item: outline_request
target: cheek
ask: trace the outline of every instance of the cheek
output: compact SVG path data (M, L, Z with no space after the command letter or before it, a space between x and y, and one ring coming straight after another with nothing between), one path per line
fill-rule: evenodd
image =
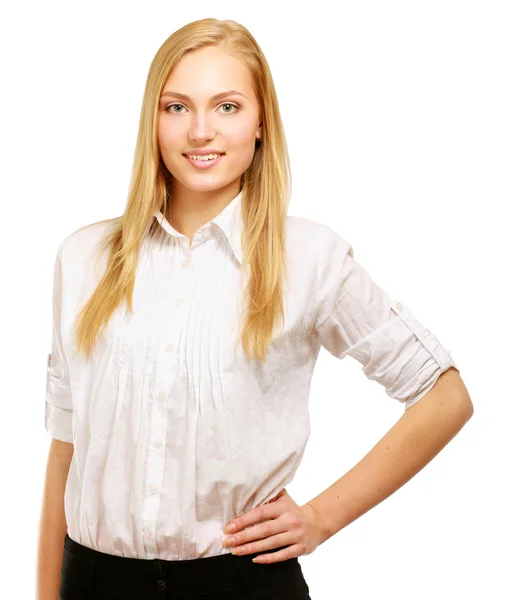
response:
M158 141L161 158L167 169L171 172L178 169L178 162L177 149L181 147L181 137L174 127L169 129L158 129Z
M238 121L240 122L235 123L233 128L230 131L229 139L232 143L238 147L245 146L254 142L256 130L254 128L249 122L242 122Z
M180 139L180 135L175 127L168 128L164 127L159 127L158 132L158 142L161 150L177 147L177 140Z
M256 129L253 128L250 123L237 123L235 127L229 133L226 137L225 145L230 153L232 153L235 160L239 162L242 167L247 168L249 165L254 155L255 149L255 139Z

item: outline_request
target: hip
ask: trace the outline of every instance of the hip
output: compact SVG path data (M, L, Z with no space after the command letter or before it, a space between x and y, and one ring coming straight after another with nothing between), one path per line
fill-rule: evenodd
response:
M251 561L257 554L237 556L230 553L191 560L138 559L107 554L84 546L71 539L68 534L65 536L59 600L82 600L86 599L105 600L136 600L197 598L202 597L207 600L266 600L273 598L280 600L310 600L309 589L297 557L270 564L258 564Z

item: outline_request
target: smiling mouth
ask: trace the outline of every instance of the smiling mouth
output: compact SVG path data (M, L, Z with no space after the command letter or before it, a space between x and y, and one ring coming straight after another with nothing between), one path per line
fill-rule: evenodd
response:
M209 161L214 160L224 155L224 153L210 153L206 155L188 154L183 154L183 156L192 159L190 160Z
M183 154L183 155L192 166L197 169L202 170L210 169L215 165L219 164L221 160L225 155L224 153L216 155L217 154L210 154L211 158L206 159L196 158L191 158L191 155ZM197 155L192 155L193 156L199 156Z

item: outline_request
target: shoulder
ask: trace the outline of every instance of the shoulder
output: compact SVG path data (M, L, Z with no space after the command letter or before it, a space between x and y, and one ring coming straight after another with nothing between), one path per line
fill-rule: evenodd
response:
M61 261L66 263L87 262L95 255L102 242L106 236L115 226L119 222L119 217L108 219L89 224L71 232L60 242L58 249L58 254Z
M99 252L104 240L118 222L120 218L113 218L86 225L68 234L60 243L57 255L58 275L60 279L61 292L68 310L73 311L83 298L87 298L93 291L103 275L107 261L107 252L103 254Z
M286 223L286 238L288 253L296 258L303 256L318 265L321 262L332 256L345 256L348 252L353 257L353 248L349 241L334 229L327 225L307 218L293 215L288 215Z

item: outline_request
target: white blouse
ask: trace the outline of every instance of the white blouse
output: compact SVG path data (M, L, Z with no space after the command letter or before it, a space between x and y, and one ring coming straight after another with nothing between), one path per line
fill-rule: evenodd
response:
M440 374L456 363L434 335L419 322L404 304L391 299L353 257L352 246L329 227L298 216L286 217L287 278L285 292L285 321L283 333L275 335L264 363L246 358L239 344L235 357L242 261L241 191L218 216L198 229L192 241L174 229L158 211L154 236L145 235L137 268L132 316L128 316L125 300L114 313L89 362L73 350L74 321L104 273L105 260L95 264L95 248L110 224L97 222L71 233L59 245L54 269L52 350L48 357L45 420L48 435L75 445L63 502L69 537L85 546L110 554L133 558L192 559L229 553L231 549L222 547L223 527L233 518L267 502L292 481L301 462L309 435L308 401L311 379L321 345L340 360L349 355L361 363L365 376L383 386L387 395L409 407L421 399L434 385Z

